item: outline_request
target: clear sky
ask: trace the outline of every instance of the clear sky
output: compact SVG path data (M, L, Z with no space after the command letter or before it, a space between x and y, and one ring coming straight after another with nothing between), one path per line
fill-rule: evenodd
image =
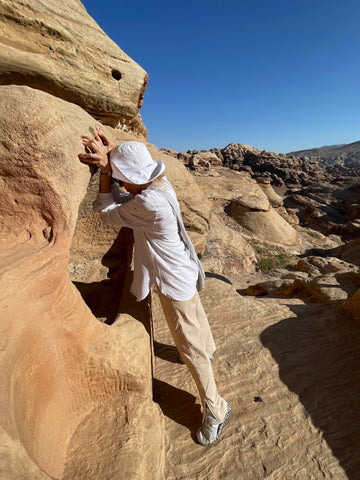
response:
M276 152L286 152L320 146L360 141L360 0L161 0L83 0L86 9L108 35L134 60L149 73L149 83L141 113L148 132L149 141L160 148L165 147L180 151L221 147L233 142L241 143Z

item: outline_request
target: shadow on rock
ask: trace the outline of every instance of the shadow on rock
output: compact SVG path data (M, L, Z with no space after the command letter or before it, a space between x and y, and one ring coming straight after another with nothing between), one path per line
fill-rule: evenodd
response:
M168 345L154 340L154 352L157 357L169 362L177 364L180 363L179 360L179 355L178 351L176 347L172 345Z
M182 425L189 429L194 440L195 438L195 434L201 423L201 411L200 407L196 402L196 397L189 393L170 385L167 383L155 378L153 382L153 400L158 403L164 415L165 415L173 420L177 423Z
M219 280L229 284L232 285L232 282L226 277L222 275L210 272L205 272L206 279L207 278L215 278Z
M358 407L360 396L360 327L341 316L335 305L296 305L288 305L297 316L282 321L264 330L261 335L261 340L278 364L280 377L290 390L298 395L301 402L310 416L314 425L323 432L323 436L350 480L359 480L360 459L358 454L360 446L360 412Z
M132 256L133 237L131 229L126 228L122 228L119 232L111 247L102 258L102 264L108 268L108 278L102 281L89 283L83 282L73 282L95 317L107 324L111 325L115 320L118 313L119 305L124 289L127 276L129 275L129 268Z

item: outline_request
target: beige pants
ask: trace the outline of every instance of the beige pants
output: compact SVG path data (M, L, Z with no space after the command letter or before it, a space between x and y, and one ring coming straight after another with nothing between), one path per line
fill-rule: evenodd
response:
M216 348L207 317L204 310L197 292L191 300L183 301L175 301L165 296L158 290L160 299L165 317L177 348L190 371L196 383L203 407L207 406L215 418L220 422L224 419L227 409L227 405L224 399L218 394L214 378L210 357L214 353Z

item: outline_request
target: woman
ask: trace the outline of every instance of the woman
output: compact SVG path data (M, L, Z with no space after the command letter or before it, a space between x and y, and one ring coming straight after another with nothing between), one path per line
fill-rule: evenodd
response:
M203 272L190 241L183 227L179 207L174 190L164 175L165 166L161 161L155 162L144 144L140 142L130 141L115 147L101 129L97 127L97 134L93 140L82 140L87 153L79 155L80 161L98 166L100 170L100 181L98 197L94 205L94 209L101 212L102 219L119 227L128 227L133 229L135 246L134 263L134 279L130 290L140 302L148 295L152 284L156 285L167 322L178 350L196 382L203 408L203 422L197 433L197 439L200 444L206 446L213 445L219 438L231 411L230 405L218 394L213 374L211 363L215 350L215 346L211 331L197 291L196 286ZM113 179L127 190L128 194L121 194ZM182 231L182 238L178 230Z

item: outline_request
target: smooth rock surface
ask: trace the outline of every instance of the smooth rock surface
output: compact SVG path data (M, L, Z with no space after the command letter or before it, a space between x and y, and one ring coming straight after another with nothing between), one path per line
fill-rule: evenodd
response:
M266 211L256 211L247 209L236 201L232 203L231 214L236 221L262 240L276 243L284 245L299 245L301 242L300 238L296 230L281 216L277 213L275 209L271 207Z
M10 84L25 85L48 92L55 96L81 106L85 111L109 124L138 132L146 133L139 114L148 80L146 72L129 57L108 37L88 14L80 1L74 0L65 0L60 3L35 0L28 2L17 0L0 0L0 85Z
M323 305L307 305L300 299L270 299L239 296L231 285L218 279L208 277L205 290L201 295L213 332L217 346L213 368L219 391L232 405L233 413L219 443L209 450L195 443L195 433L201 422L200 404L195 385L185 366L178 363L176 350L173 344L157 298L153 296L153 309L155 317L155 397L165 415L166 441L166 479L226 480L291 479L329 479L345 480L356 477L359 466L357 451L360 440L359 428L360 418L354 403L359 394L359 371L355 366L360 360L358 327L338 319L336 309Z
M283 205L283 199L281 195L277 194L270 183L266 183L260 182L258 180L258 183L266 195L269 200L270 204L274 207L279 207Z
M2 450L2 459L9 474L7 480L18 479L25 462L29 465L22 473L26 479L34 471L34 478L112 480L122 474L127 478L145 478L149 469L153 469L155 478L163 478L163 438L162 417L158 408L152 401L149 340L144 327L133 319L110 327L96 320L67 275L70 243L75 227L79 205L85 193L90 176L89 167L80 163L76 154L82 150L81 139L83 134L93 132L95 121L78 106L63 101L41 91L19 86L2 86L1 90L0 126L4 139L0 145L1 164L0 229L1 248L0 257L0 306L2 313L2 352L0 362L0 423L4 432ZM18 454L10 449L17 444Z
M210 274L230 276L231 275L237 275L245 273L254 272L256 267L256 256L253 248L250 244L240 233L226 225L222 220L221 216L217 214L216 209L210 217L211 225L210 232L207 238L206 249L204 256L201 259L204 270Z

